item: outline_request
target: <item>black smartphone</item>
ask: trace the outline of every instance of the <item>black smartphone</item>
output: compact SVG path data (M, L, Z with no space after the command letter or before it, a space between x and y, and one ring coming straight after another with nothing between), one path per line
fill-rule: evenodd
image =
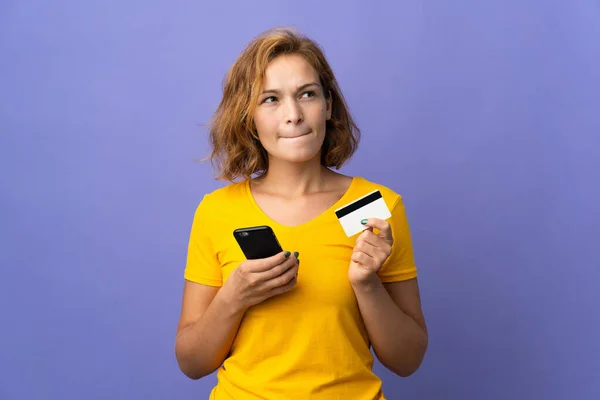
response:
M283 251L283 250L278 241L272 228L268 226L256 226L254 227L249 227L236 229L233 233L236 240L247 259L259 259L271 257Z

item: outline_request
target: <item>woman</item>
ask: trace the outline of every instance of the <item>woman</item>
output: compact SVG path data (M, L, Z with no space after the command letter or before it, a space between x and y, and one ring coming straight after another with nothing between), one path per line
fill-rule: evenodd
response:
M276 29L259 36L246 48L230 70L210 132L213 150L210 158L218 163L221 178L233 183L204 196L195 213L190 236L181 314L176 341L176 356L182 372L196 380L219 369L211 399L384 399L381 381L372 371L371 345L380 362L399 376L408 376L418 368L424 356L428 338L420 302L410 234L401 197L388 188L359 177L350 177L334 172L356 151L359 133L347 109L333 72L317 44L289 29ZM366 219L362 233L348 238L335 214L335 209L378 189L392 214L388 220ZM246 260L232 233L236 228L270 225L285 251L261 260Z

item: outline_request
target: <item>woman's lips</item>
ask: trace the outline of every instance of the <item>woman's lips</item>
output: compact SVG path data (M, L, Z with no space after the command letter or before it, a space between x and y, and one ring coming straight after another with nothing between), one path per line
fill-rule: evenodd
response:
M286 136L282 136L282 138L287 139L293 139L305 136L309 134L311 132L309 132L305 133L296 135Z

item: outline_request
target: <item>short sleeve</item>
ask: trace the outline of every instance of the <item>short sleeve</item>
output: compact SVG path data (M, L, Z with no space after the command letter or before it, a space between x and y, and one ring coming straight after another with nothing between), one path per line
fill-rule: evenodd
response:
M185 279L193 282L211 286L222 286L223 280L220 264L218 260L210 237L206 228L207 218L210 214L208 205L205 197L197 208L193 220L189 238L186 266L184 274Z
M388 221L390 224L394 241L391 254L381 268L378 274L382 282L386 283L407 280L417 277L417 270L414 258L411 235L404 205L401 197L399 195L392 208L391 213L392 215Z

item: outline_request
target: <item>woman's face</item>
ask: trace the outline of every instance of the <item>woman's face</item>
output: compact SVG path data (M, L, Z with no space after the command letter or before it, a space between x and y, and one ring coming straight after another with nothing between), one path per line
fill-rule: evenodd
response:
M258 99L258 104L254 114L254 119L260 142L269 154L270 161L282 161L298 163L309 161L319 157L326 132L326 121L331 118L331 102L328 95L323 92L317 72L302 56L293 54L278 56L270 62L265 72L264 87Z

